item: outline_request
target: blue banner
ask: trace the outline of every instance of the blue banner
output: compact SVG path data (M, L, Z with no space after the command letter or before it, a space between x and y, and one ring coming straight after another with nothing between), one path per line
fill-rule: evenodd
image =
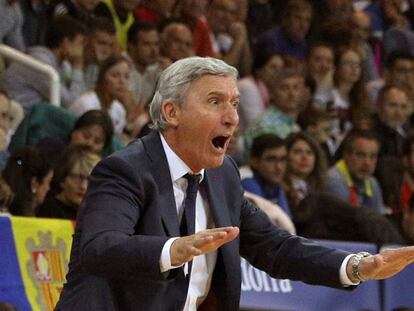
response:
M350 291L330 288L322 286L315 286L295 281L275 279L270 277L265 273L253 267L246 261L242 259L242 285L241 308L256 308L270 310L302 310L313 311L328 310L343 311L367 309L372 310L381 310L380 295L380 283L371 281L360 285L354 290ZM377 252L376 246L372 244L326 241L317 241L321 244L328 247L340 249L354 253L364 250L373 253Z
M15 247L14 238L12 232L11 222L9 217L0 216L0 302L12 304L20 310L32 310L26 295L24 283L23 282Z
M411 266L406 267L402 272L391 278L384 281L384 310L389 311L394 310L398 308L414 308L414 265L409 265ZM394 246L384 246L384 248L388 248L401 247L393 245Z

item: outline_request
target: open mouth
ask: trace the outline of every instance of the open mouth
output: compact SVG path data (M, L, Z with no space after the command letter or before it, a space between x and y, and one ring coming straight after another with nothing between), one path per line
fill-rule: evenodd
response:
M215 148L220 149L224 149L225 146L227 141L229 140L229 136L216 136L212 141L213 144Z

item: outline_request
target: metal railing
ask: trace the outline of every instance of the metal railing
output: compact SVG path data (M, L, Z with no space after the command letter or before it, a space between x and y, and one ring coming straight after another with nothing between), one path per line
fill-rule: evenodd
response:
M43 63L23 53L4 44L0 44L0 55L4 56L5 58L9 58L15 61L25 64L33 69L45 74L49 77L50 81L50 89L49 100L53 105L60 106L60 80L59 75L55 69L51 66Z

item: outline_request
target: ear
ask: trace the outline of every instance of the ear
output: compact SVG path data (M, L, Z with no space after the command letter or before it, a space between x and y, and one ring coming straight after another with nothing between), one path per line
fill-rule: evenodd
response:
M170 101L166 101L162 103L161 112L163 116L167 122L171 127L175 128L179 125L180 109L177 105Z

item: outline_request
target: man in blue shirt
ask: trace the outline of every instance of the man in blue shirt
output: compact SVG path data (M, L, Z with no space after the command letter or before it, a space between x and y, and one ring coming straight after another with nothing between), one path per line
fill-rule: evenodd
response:
M281 183L286 170L287 152L284 140L283 140L274 134L269 133L267 134L262 134L254 139L250 155L250 166L253 172L253 177L242 179L242 185L244 189L278 204L290 217L291 215L285 193L281 186Z

